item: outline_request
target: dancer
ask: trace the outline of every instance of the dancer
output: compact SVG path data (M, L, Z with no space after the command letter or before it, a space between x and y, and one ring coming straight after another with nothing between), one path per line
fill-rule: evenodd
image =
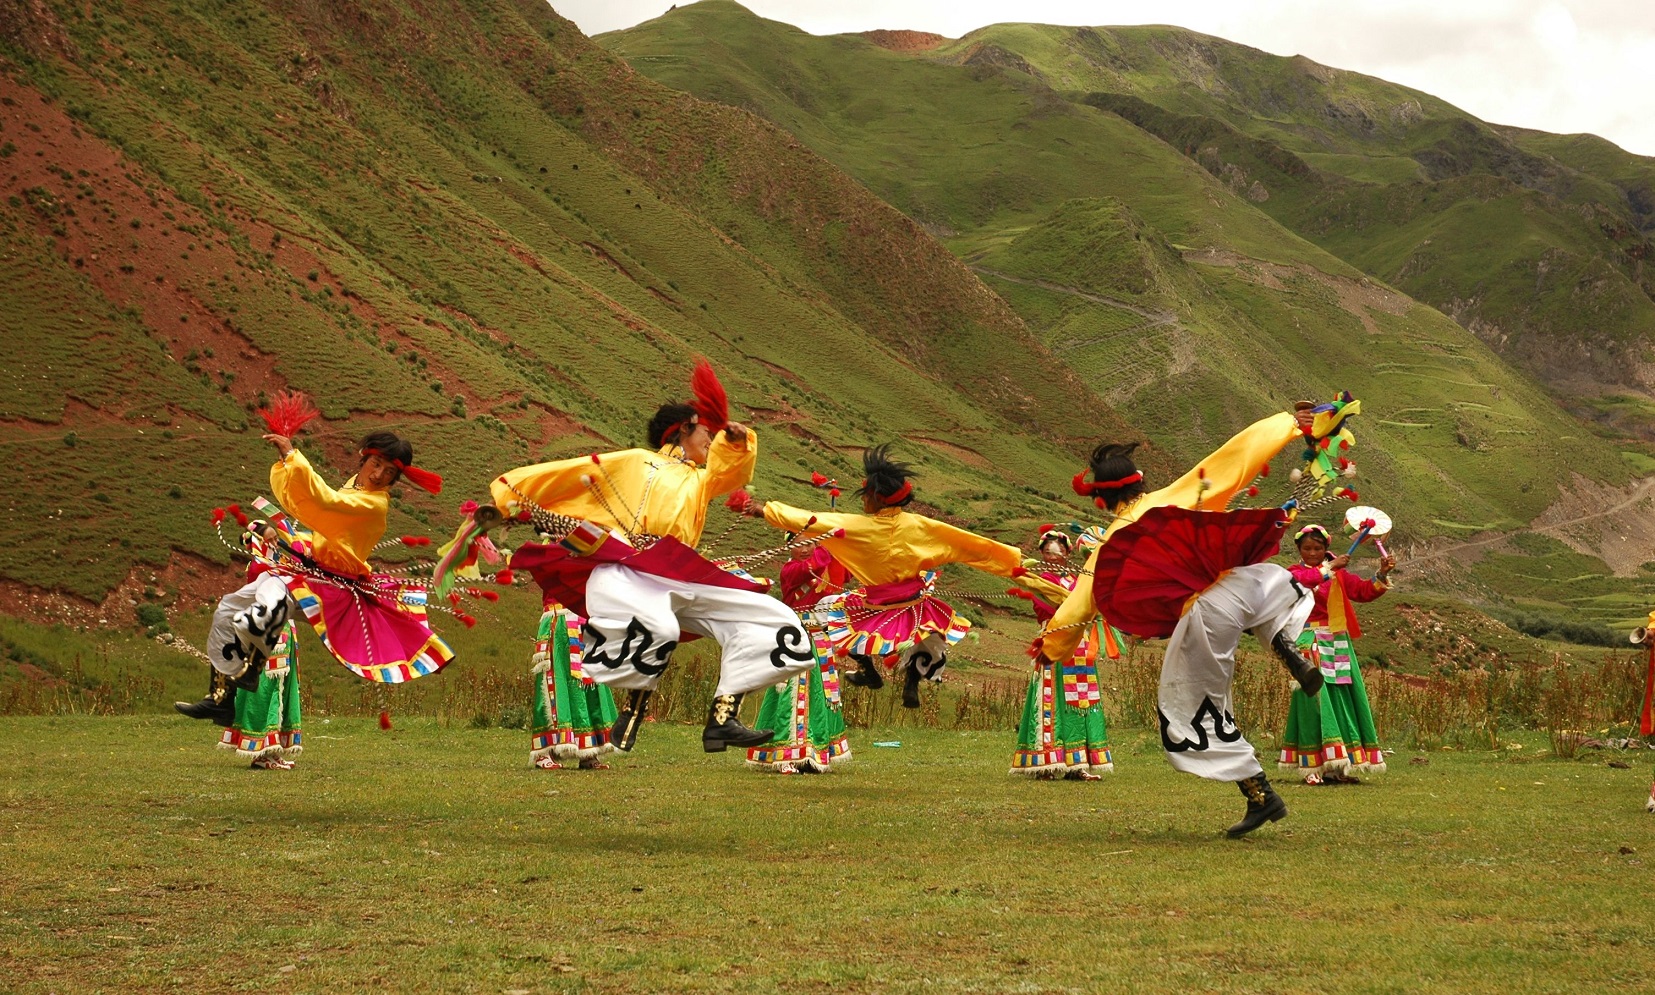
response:
M759 727L777 730L771 742L747 750L748 765L784 774L828 772L832 765L852 758L841 701L838 669L830 646L821 628L806 624L816 654L813 668L765 691L756 722ZM820 545L795 548L780 572L782 601L807 620L809 609L824 597L840 593L849 579L849 573Z
M552 532L565 537L557 544L523 544L512 554L511 567L530 571L547 596L587 619L581 629L584 652L583 672L599 683L632 690L611 731L611 744L622 753L633 748L651 694L681 638L712 637L722 646L721 673L702 736L706 752L766 744L774 732L747 728L736 719L742 695L809 669L815 660L808 637L796 616L760 584L726 571L696 552L710 501L743 487L751 478L759 446L756 432L728 419L723 390L707 364L700 363L693 382L698 403L662 405L647 426L650 449L630 449L519 468L498 477L491 486L492 504L479 508L457 533L453 559L461 560L484 530L520 516L567 516Z
M1646 738L1655 733L1655 639L1651 639L1651 633L1655 628L1655 611L1650 611L1645 625L1634 630L1630 640L1634 645L1644 646L1646 654L1646 686L1639 721L1639 733ZM1645 811L1655 815L1655 781L1652 782Z
M890 460L888 443L864 451L865 480L859 491L866 514L814 513L774 501L766 503L762 512L769 525L795 533L824 536L820 544L862 584L862 590L822 600L813 610L835 655L858 659L860 670L846 676L851 684L872 688L884 686L880 666L889 671L900 667L904 673L903 707L918 709L920 680L940 681L949 649L970 629L970 622L934 595L934 569L948 563L960 563L1007 578L1024 574L1021 550L905 510L914 499L913 472L907 464Z
M1286 815L1286 808L1228 713L1235 649L1242 631L1251 631L1280 658L1308 695L1320 690L1321 672L1298 654L1292 643L1314 603L1283 567L1244 561L1259 550L1236 546L1243 539L1254 539L1282 526L1286 516L1274 511L1216 514L1244 490L1285 446L1301 438L1314 443L1342 422L1320 422L1308 403L1255 422L1171 485L1150 493L1132 455L1138 444L1101 444L1091 454L1089 482L1084 471L1074 478L1073 488L1116 516L1074 587L1035 642L1036 651L1051 665L1071 657L1086 625L1100 612L1124 632L1144 638L1169 636L1158 699L1163 743L1173 767L1213 779L1236 782L1248 804L1245 816L1226 831L1233 839ZM1133 583L1114 589L1130 556L1156 530L1133 527L1153 514L1153 524L1182 518L1188 531L1189 549L1170 548L1162 558L1145 556L1141 566L1157 572L1171 556L1192 554L1212 542L1230 573L1218 573L1207 564L1189 574L1211 583L1205 589ZM1226 525L1244 526L1249 535L1230 537L1222 531ZM1145 613L1156 616L1155 625L1128 624ZM1112 570L1100 574L1099 562L1108 554ZM1127 529L1134 529L1123 548L1116 545Z
M250 690L239 690L215 669L210 668L213 684L208 692L210 701L215 690L229 707L230 717L217 745L250 761L251 769L291 770L303 748L302 740L297 621L291 618L285 622L272 653L258 671L256 685ZM269 558L272 554L263 536L251 530L243 534L243 540L255 557ZM248 567L248 581L254 580L262 569L256 561Z
M613 750L609 733L618 715L610 689L596 683L584 671L580 629L584 619L551 601L540 619L535 653L532 658L535 691L531 724L531 762L540 769L562 769L566 760L575 759L580 770L609 769L600 756Z
M1097 666L1100 653L1113 660L1120 657L1118 637L1112 628L1101 620L1088 625L1070 660L1059 667L1036 655L1010 772L1048 779L1094 781L1113 769L1105 716L1102 711ZM1038 571L1038 576L1065 590L1073 589L1076 575L1055 570L1067 561L1074 542L1068 531L1049 525L1040 536L1039 552L1048 569ZM1040 623L1046 623L1057 608L1040 596L1025 592Z
M442 479L413 465L412 446L389 431L376 431L360 441L358 471L338 491L328 486L284 432L265 435L280 456L270 471L270 484L281 508L256 500L264 519L250 522L235 504L229 508L246 531L242 541L252 559L248 583L220 600L207 635L212 673L209 694L197 703L174 703L179 713L234 728L240 694L268 697L262 681L281 669L270 662L286 651L291 661L293 608L295 604L336 659L359 677L381 683L401 683L442 669L454 654L426 623L424 587L397 574L371 572L367 558L385 532L390 487L404 477L435 493ZM290 665L293 694L283 693L297 730L297 675ZM222 522L226 511L217 509L214 524Z
M1279 768L1299 772L1306 784L1358 781L1351 772L1384 773L1386 766L1353 643L1362 633L1352 604L1372 602L1388 590L1388 576L1395 564L1394 557L1384 553L1372 582L1347 571L1349 554L1329 555L1329 531L1319 524L1308 524L1293 535L1301 561L1289 568L1297 583L1314 592L1315 603L1306 628L1297 641L1302 653L1319 665L1324 681L1322 692L1313 698L1295 687L1290 702Z

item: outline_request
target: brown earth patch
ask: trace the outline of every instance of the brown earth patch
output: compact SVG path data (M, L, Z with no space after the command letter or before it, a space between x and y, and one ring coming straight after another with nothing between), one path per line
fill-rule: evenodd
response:
M243 206L204 185L201 194L224 213L215 219L177 197L168 185L70 119L62 104L0 73L0 95L12 102L0 105L9 133L27 138L0 173L0 197L19 196L40 233L116 308L134 308L151 336L164 343L176 361L195 354L191 363L220 382L230 373L229 394L244 403L288 386L271 356L244 335L228 305L251 288L263 298L289 298L295 307L309 306L297 289L328 290L369 328L411 344L395 322L339 278L325 260L335 251L303 230L302 219L281 220L288 212L274 205ZM225 183L243 197L254 189L207 151L178 132L164 136L196 151L224 172ZM435 356L427 355L429 373L456 391L476 395ZM248 239L250 251L237 250L220 226L227 222Z
M58 591L34 587L15 580L0 578L0 599L4 599L7 615L42 624L61 624L77 628L122 628L137 625L136 606L148 602L166 604L170 613L215 604L220 597L240 584L244 571L241 563L217 564L193 554L174 552L163 568L140 563L99 603Z
M856 35L879 47L902 53L920 52L933 50L952 40L942 35L926 32L902 29L891 30L878 29L869 31L861 32Z

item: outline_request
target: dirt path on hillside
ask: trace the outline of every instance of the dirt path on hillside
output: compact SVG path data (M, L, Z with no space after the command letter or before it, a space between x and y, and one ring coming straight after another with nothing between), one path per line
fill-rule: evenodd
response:
M1176 312L1147 308L1080 288L1060 284L1042 279L1018 277L980 265L970 264L969 268L975 272L1008 282L1077 297L1105 306L1130 312L1143 318L1149 323L1146 327L1178 324L1178 317Z
M1579 551L1604 558L1618 576L1629 574L1650 558L1634 551L1631 555L1611 558L1612 553L1601 544L1590 544L1567 534L1569 529L1594 523L1609 525L1609 531L1618 532L1613 523L1606 522L1648 500L1655 499L1655 476L1637 482L1613 504L1600 509L1582 513L1578 509L1578 500L1573 513L1563 511L1570 499L1568 495L1562 497L1532 522L1528 530L1558 538ZM1418 566L1471 550L1490 547L1510 538L1510 534L1501 534L1438 547L1421 554L1409 556L1405 562L1410 566ZM1655 550L1655 543L1638 545L1645 551ZM1557 518L1553 510L1568 517Z

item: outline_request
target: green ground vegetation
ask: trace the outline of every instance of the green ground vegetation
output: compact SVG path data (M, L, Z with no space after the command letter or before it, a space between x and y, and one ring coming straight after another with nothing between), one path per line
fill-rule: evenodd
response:
M888 52L877 34L819 38L754 16L731 1L696 4L600 39L645 72L692 92L761 111L915 216L962 233L1017 224L1072 196L1118 196L1180 246L1217 245L1258 258L1309 263L1333 274L1351 266L1447 313L1509 359L1568 397L1586 398L1619 384L1648 393L1641 366L1655 331L1655 304L1645 266L1655 222L1655 165L1592 136L1559 136L1487 124L1431 95L1298 57L1284 58L1191 31L1161 26L1123 28L1001 24ZM1330 252L1332 259L1310 255L1290 233ZM1014 174L1021 179L1008 194L999 178ZM1624 426L1643 434L1648 421Z
M737 416L757 423L765 442L758 490L809 503L815 496L782 480L816 468L849 479L854 449L895 437L924 469L933 507L965 511L964 493L984 493L999 518L1038 522L1063 513L1046 495L1090 437L1125 424L1076 377L1051 372L1040 345L1003 303L922 230L785 134L740 111L688 98L629 71L542 4L503 1L448 10L441 38L426 32L428 14L390 1L354 7L42 5L27 12L31 30L0 39L10 194L0 205L6 240L0 313L10 330L0 405L0 448L38 471L5 477L3 496L15 536L0 554L0 575L98 601L137 563L159 567L173 550L224 559L204 522L209 508L263 491L266 460L251 411L278 387L309 391L325 415L307 442L337 480L350 472L353 439L381 424L403 432L464 497L505 466L641 442L643 421L658 402L682 393L692 357L705 354L722 370ZM409 492L398 501L393 531L448 531L452 501Z
M409 721L384 734L367 719L314 719L296 770L258 773L211 747L205 729L174 719L0 719L0 817L5 820L0 898L8 984L23 993L124 987L129 990L791 992L1070 991L1151 985L1223 992L1397 991L1458 992L1633 990L1653 983L1644 918L1648 765L1526 759L1525 751L1397 753L1389 776L1354 788L1284 788L1291 817L1238 843L1218 834L1242 807L1234 789L1172 772L1147 732L1118 733L1115 773L1095 785L1007 777L1007 735L874 729L855 740L856 759L828 776L783 778L746 771L737 754L701 755L692 728L658 724L646 729L638 753L600 774L536 772L524 761L522 733ZM1305 954L1326 929L1339 932L1339 957Z

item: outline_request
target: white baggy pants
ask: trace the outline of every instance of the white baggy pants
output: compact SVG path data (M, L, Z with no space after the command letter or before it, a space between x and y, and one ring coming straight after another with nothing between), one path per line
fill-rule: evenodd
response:
M221 599L212 618L207 639L209 657L215 670L233 678L252 667L262 670L267 658L273 654L291 614L291 604L287 587L280 578L270 573L264 573Z
M1266 646L1279 632L1295 640L1314 606L1313 593L1295 584L1287 570L1269 562L1232 569L1196 598L1168 639L1159 689L1159 711L1162 742L1170 763L1178 770L1221 781L1238 781L1264 772L1251 746L1243 737L1233 718L1231 697L1237 645L1243 632L1251 632Z
M722 655L717 695L740 694L776 684L809 669L814 663L813 645L795 613L780 601L761 593L660 577L608 562L593 569L586 588L587 619L583 627L585 672L596 682L622 688L654 689L684 631L711 638L721 645Z

